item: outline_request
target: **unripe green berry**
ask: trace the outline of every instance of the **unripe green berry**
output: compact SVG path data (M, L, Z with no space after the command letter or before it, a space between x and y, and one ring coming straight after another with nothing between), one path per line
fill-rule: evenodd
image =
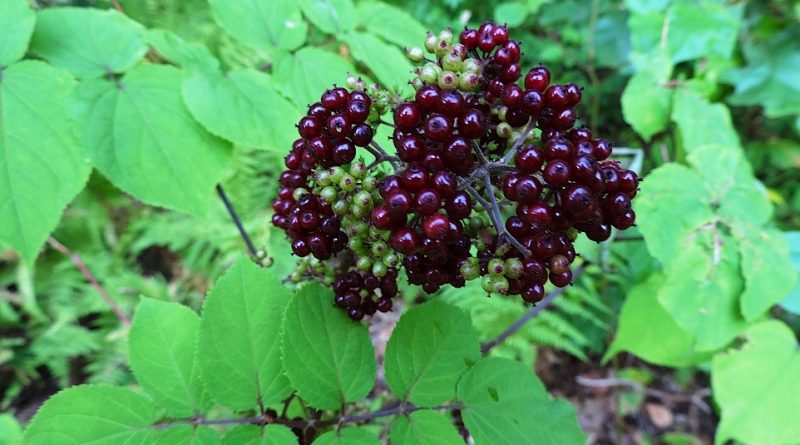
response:
M508 280L504 277L500 276L501 277L491 277L494 281L494 291L498 293L503 295L507 294L509 288L509 284Z
M464 262L460 268L460 272L464 279L468 281L477 278L479 275L480 270L472 264L468 262Z
M293 199L296 201L300 199L303 195L309 194L308 190L302 187L299 187L293 191Z
M350 169L350 175L357 179L361 179L365 176L366 172L366 165L362 162L358 161L351 164Z
M382 241L378 241L374 243L373 242L371 250L373 254L377 256L381 256L388 251L388 247L386 243Z
M463 72L458 75L458 87L465 91L474 91L478 88L480 79L478 75L470 72Z
M363 249L363 243L361 239L357 237L350 237L348 241L348 247L349 249L354 251L358 251Z
M521 260L517 258L510 258L505 261L505 275L510 278L518 278L523 274L524 270L524 266Z
M433 68L428 66L424 66L415 70L418 77L422 82L429 83L433 83L437 81L438 77L438 72Z
M425 48L429 53L433 53L436 47L437 41L438 43L438 38L429 31L426 35L425 43L424 44Z
M507 112L507 107L503 106L493 110L501 121L505 121Z
M501 123L497 125L496 132L500 138L507 138L511 135L512 131L512 127L507 123L505 122L501 122Z
M388 253L390 254L386 254L383 258L383 264L387 266L388 267L398 267L400 263L400 259L399 256L393 253Z
M357 184L355 178L349 174L344 174L339 182L341 189L347 192L350 192L355 190Z
M302 273L298 271L294 271L290 276L290 279L294 282L300 282L302 279Z
M460 71L462 66L463 61L455 51L451 50L443 56L441 61L442 65L445 70L454 71Z
M334 203L333 202L332 208L333 212L338 216L342 216L348 213L349 209L349 205L346 200L340 199Z
M484 275L481 279L481 285L484 291L488 293L490 293L494 292L494 282L491 275Z
M406 47L405 49L407 57L413 62L417 63L421 62L424 58L424 53L422 49L418 47Z
M363 256L358 259L356 263L356 267L360 270L365 271L369 271L373 266L371 258Z
M452 51L463 61L467 56L468 51L466 46L460 43L457 43L452 45Z
M373 201L372 196L369 192L363 190L355 194L353 199L355 203L365 208L372 208Z
M385 264L377 262L373 264L372 269L372 274L377 277L381 278L385 276L388 272L388 268Z
M330 174L328 170L321 170L317 172L316 172L314 176L317 185L322 186L326 186L330 184Z
M363 206L358 203L354 203L351 207L351 211L353 215L355 217L360 219L366 216L369 212L367 208Z
M443 71L439 74L437 82L440 88L445 89L455 89L458 85L458 77L454 72L450 71Z
M478 59L472 58L468 58L463 61L462 66L462 72L470 72L479 75L482 70L482 63Z
M452 43L454 35L453 36L452 27L448 27L446 28L440 32L438 37L440 41L445 41L448 45Z
M376 177L372 176L368 176L362 180L362 188L367 191L372 191L376 190L380 182Z
M505 263L502 259L494 258L489 261L487 268L489 273L494 276L502 276L505 272Z
M338 193L335 187L331 186L326 186L320 191L320 195L323 200L328 204L332 204L336 201L338 197Z
M332 167L329 169L330 181L333 183L339 183L344 175L345 173L343 169L341 167L335 166L336 167Z
M352 225L352 228L355 233L359 235L366 235L369 229L369 225L366 223L360 221Z
M434 54L441 58L442 57L449 52L451 48L450 43L445 40L439 40L437 41L436 46L434 50Z

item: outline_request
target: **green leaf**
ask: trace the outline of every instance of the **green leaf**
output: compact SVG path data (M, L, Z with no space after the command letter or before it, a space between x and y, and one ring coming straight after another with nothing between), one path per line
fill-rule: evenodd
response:
M642 190L633 202L637 217L637 225L644 236L649 252L666 266L670 265L684 248L686 238L697 229L713 220L714 214L709 205L709 194L701 177L688 168L675 164L666 164L654 170L646 177L641 186Z
M284 400L292 392L281 362L279 341L281 318L290 298L278 279L243 256L236 264L220 278L208 295L203 310L200 327L199 357L203 379L210 394L218 403L239 410L251 409L261 401L265 406Z
M381 2L361 2L358 6L358 18L360 23L367 31L401 47L422 47L424 42L426 28L415 18L403 9Z
M98 385L80 385L63 390L48 400L39 410L25 431L23 443L27 445L78 444L109 445L118 445L124 443L130 445L142 445L154 443L158 435L156 429L151 428L159 419L158 410L151 400L126 388Z
M694 337L680 327L668 312L662 307L657 298L657 293L665 280L662 274L653 274L649 278L633 287L628 293L620 312L617 330L614 340L603 358L604 363L621 351L628 351L651 363L663 366L684 367L705 361L711 356L707 354L698 354L693 351Z
M800 231L793 231L791 232L785 232L784 234L786 242L789 248L791 258L793 265L792 269L794 272L795 277L794 279L797 283L786 298L781 302L781 306L786 310L795 314L800 314Z
M178 425L174 425L163 431L158 438L154 445L221 445L220 437L218 432L208 426Z
M458 398L463 403L462 418L476 445L517 445L534 441L538 445L577 445L584 444L586 438L581 429L573 406L565 401L551 399L540 380L522 363L504 358L484 358L466 373L458 385Z
M372 433L356 427L343 428L341 431L330 431L318 437L311 445L381 445L380 440Z
M695 150L708 145L714 145L724 149L740 149L740 142L732 123L729 111L724 104L712 104L695 92L685 88L677 91L674 96L672 119L677 125L680 131L681 139L684 149L689 153Z
M649 72L643 71L635 74L629 81L622 94L621 100L623 116L626 122L632 126L635 131L647 141L651 140L653 135L664 130L669 122L672 91L664 86L662 82Z
M405 400L409 400L416 405L427 407L437 405L453 397L457 381L468 368L479 359L480 347L477 333L471 324L468 316L461 309L438 300L434 300L411 309L401 317L387 345L385 357L385 373L387 383L394 393Z
M408 59L399 48L385 43L373 35L359 32L345 34L344 39L349 46L353 57L367 66L381 84L390 89L408 89L408 78L413 67Z
M800 387L797 383L800 379L800 351L794 334L791 329L780 321L772 320L753 325L744 333L747 341L742 347L715 356L711 373L714 398L721 411L721 419L716 438L717 445L723 443L728 439L735 439L745 443L757 445L774 445L796 443L800 440L800 425L797 421L797 414L800 410Z
M199 69L215 71L219 69L219 62L211 53L207 47L199 44L187 42L177 35L169 31L160 29L152 29L146 31L145 38L148 44L155 48L157 52L166 59L187 69Z
M505 23L510 28L516 27L524 23L528 15L528 8L523 3L513 2L505 2L498 5L494 11L494 18L497 23Z
M73 137L66 106L67 99L76 84L67 72L37 61L22 61L0 71L0 157L3 161L0 165L0 241L17 250L28 265L32 265L47 237L55 228L65 207L84 186L91 169L85 158L86 154Z
M311 22L315 26L324 32L330 34L338 35L355 27L357 16L352 0L298 0L303 13Z
M304 107L319 100L322 93L335 84L343 84L348 74L355 72L355 68L349 62L332 52L313 47L306 47L292 54L281 54L275 61L273 76L277 87L299 107Z
M440 413L428 410L421 410L413 413L409 416L398 416L395 421L390 433L390 440L393 445L451 445L464 441L453 424L452 420Z
M203 412L203 388L196 360L197 336L200 321L198 316L189 308L177 303L163 302L148 298L143 298L137 307L129 336L129 358L131 367L137 380L171 416L188 417Z
M117 84L100 79L83 82L76 92L74 100L75 115L82 127L84 140L96 167L118 187L146 203L186 212L201 216L205 214L214 190L230 157L230 145L209 134L191 117L182 100L180 90L183 76L180 70L170 66L142 65L133 69Z
M255 425L241 425L227 431L223 437L222 444L225 445L298 445L297 436L288 428L282 425L272 424L261 428Z
M744 284L740 274L738 255L735 244L730 238L721 238L718 242L721 246L707 249L697 243L687 246L667 270L667 279L658 292L658 300L681 327L696 338L695 348L699 351L711 351L723 347L746 328L746 323L740 314L739 299Z
M268 75L251 69L232 71L225 74L207 70L190 72L183 86L183 97L192 115L212 133L240 145L266 148L283 154L297 137L295 124L302 116L295 106L278 93Z
M731 56L735 46L743 9L742 5L729 5L723 2L714 0L706 0L696 1L685 0L675 2L668 11L667 16L670 25L667 36L667 48L672 58L675 63L711 55L716 55L727 58Z
M65 68L80 78L92 78L104 76L110 73L120 73L129 70L141 60L147 51L143 38L144 28L140 25L113 9L103 10L92 8L63 7L45 9L39 12L31 44L31 52L39 56L56 66Z
M246 44L258 49L269 50L276 48L291 50L299 47L305 42L308 29L306 22L302 19L298 5L294 0L272 0L268 1L252 0L209 0L215 18L220 25L235 38Z
M13 415L7 413L3 414L0 414L0 445L22 445L22 429L20 425Z
M301 288L291 302L286 312L283 329L283 357L287 374L298 394L312 406L319 409L337 409L346 403L356 401L367 395L374 385L376 369L375 351L372 346L366 326L350 321L345 312L332 305L333 296L331 291L316 284L310 284Z
M0 27L3 31L3 37L0 41L0 67L7 67L24 56L34 29L35 20L36 20L35 14L26 0L5 0L0 3Z
M742 258L741 271L745 281L745 288L740 301L742 314L749 322L761 316L774 305L780 302L794 287L798 280L786 240L781 232L774 230L761 230L750 226L734 227L733 231L740 244L740 254Z

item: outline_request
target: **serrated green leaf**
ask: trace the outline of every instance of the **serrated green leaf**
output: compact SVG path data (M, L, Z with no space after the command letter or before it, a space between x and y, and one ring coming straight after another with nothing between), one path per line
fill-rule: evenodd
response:
M7 67L24 56L28 46L34 27L36 17L27 0L5 0L0 3L0 27L3 31L3 37L0 41L0 67Z
M381 2L361 2L358 6L358 14L359 24L371 33L380 37L387 41L403 47L422 47L424 42L426 28L415 18L403 9Z
M499 4L494 10L494 18L497 23L505 24L510 28L516 27L524 23L528 15L528 9L526 5L519 2L512 1Z
M343 85L349 72L354 74L355 68L349 62L332 52L313 47L306 47L292 54L284 53L276 57L273 74L273 78L277 87L299 107L304 107L317 101L325 90L330 88L335 84Z
M291 390L281 362L279 341L281 319L290 297L278 280L268 271L252 263L249 259L243 257L221 277L209 293L203 308L200 327L199 358L202 376L209 394L220 404L239 410L249 409L261 402L266 405L277 403L289 396Z
M411 309L401 317L387 345L385 357L385 371L387 383L394 393L405 400L409 400L416 405L427 407L434 406L452 398L455 393L456 383L469 366L479 360L480 346L477 334L468 317L461 309L438 300L434 300Z
M668 312L662 307L657 298L658 291L665 281L664 276L660 274L653 274L649 278L633 287L629 292L622 307L619 317L617 332L613 341L603 358L604 363L621 351L628 351L653 364L675 367L686 367L706 360L711 357L707 354L698 354L693 350L694 337L679 326Z
M209 0L216 21L231 35L242 42L255 48L271 51L277 48L287 50L292 50L301 46L306 40L308 26L301 16L297 3L293 0L272 0L268 1L252 0Z
M774 230L761 230L755 227L747 226L733 227L733 232L740 244L741 266L741 272L745 280L745 288L740 298L741 312L747 321L752 321L761 316L774 305L782 301L793 288L797 282L797 274L793 266L786 240L781 232Z
M343 428L341 431L330 431L318 437L311 445L381 445L381 443L377 436L365 430L354 427Z
M671 5L667 13L670 26L667 36L667 48L674 62L679 62L707 56L711 54L723 57L730 57L735 46L743 9L742 5L731 5L715 0L705 0L699 1L681 0Z
M295 125L302 115L294 105L278 93L268 75L254 70L236 70L223 74L215 71L197 70L188 74L183 86L183 97L192 115L212 133L238 144L253 147L265 148L280 153L286 152L297 137Z
M213 196L214 187L219 181L231 154L229 144L211 135L191 117L183 102L180 92L183 75L178 69L168 66L142 65L133 69L118 83L98 79L83 82L76 91L73 102L75 115L82 128L84 139L95 166L118 187L146 203L203 216Z
M304 14L312 24L324 32L330 34L339 35L354 28L356 24L357 16L354 4L351 0L297 0Z
M297 436L288 428L282 425L272 424L267 425L262 428L254 425L241 425L231 429L224 434L222 441L222 445L298 445Z
M21 427L19 423L12 414L5 413L0 415L0 445L21 445L23 436Z
M283 328L283 357L287 374L298 394L312 406L319 409L337 409L346 403L356 401L367 395L374 385L376 369L375 351L370 341L368 330L364 325L351 321L346 313L332 304L333 296L331 291L317 284L308 284L300 289L287 308Z
M713 246L705 247L696 242L685 247L683 251L666 271L666 280L658 292L658 300L667 312L671 314L679 326L694 336L696 340L695 347L698 351L712 351L723 347L746 328L747 324L740 314L739 299L744 283L740 274L738 253L732 239L728 238L720 238L718 247Z
M637 217L637 224L646 241L649 252L666 266L670 265L684 248L686 237L703 225L713 220L714 214L709 205L710 200L709 193L701 177L688 168L675 164L667 164L654 170L646 176L641 186L641 191L633 202Z
M142 298L135 313L129 336L129 362L137 380L172 417L190 417L203 411L203 387L196 358L197 341L200 319L190 308L177 303L163 302L148 298Z
M452 420L440 413L428 410L421 410L413 413L409 416L398 416L390 432L390 440L393 445L450 445L460 443L463 439L453 424Z
M721 419L715 442L720 445L728 439L736 439L744 443L759 445L775 445L795 443L800 439L800 424L795 413L800 412L800 387L797 383L800 379L800 353L795 336L791 329L780 321L772 320L753 325L745 333L746 342L741 348L715 356L711 373L714 398L721 411Z
M125 388L100 385L82 385L63 390L52 397L41 407L25 431L23 443L27 445L78 444L109 445L145 445L154 443L158 435L157 429L151 428L159 419L158 409L150 399Z
M786 298L781 303L781 307L790 312L796 314L800 314L800 231L793 231L791 232L785 232L784 236L789 249L790 254L793 265L792 269L795 275L794 279L797 283Z
M219 62L211 53L206 46L194 43L187 42L180 37L170 31L159 29L151 29L146 31L145 38L147 43L153 47L166 59L187 69L199 69L215 71L219 69Z
M353 57L368 67L380 83L389 89L409 90L408 80L413 67L408 59L399 48L385 43L378 38L370 34L358 32L345 34L344 39L349 46Z
M66 106L67 99L76 84L67 72L37 61L22 61L0 71L0 157L3 161L0 165L0 240L20 253L26 264L32 265L47 237L55 228L65 207L84 186L91 169L86 159L86 154L73 137Z
M174 425L161 432L157 440L153 445L221 445L220 437L218 432L208 426L178 425Z
M579 445L585 443L585 436L581 430L574 408L567 401L551 399L540 380L523 364L509 359L499 358L484 358L468 371L458 384L458 398L463 403L462 418L476 445L516 445L534 442L543 445Z
M104 76L110 73L120 73L129 70L143 58L147 50L143 37L144 29L141 25L113 9L105 10L90 8L63 7L42 10L37 15L36 25L30 48L31 52L39 56L56 66L64 68L81 78L94 78Z
M734 130L729 111L723 104L712 104L692 90L684 88L675 92L672 114L672 119L677 125L680 131L681 140L684 148L688 153L705 146L713 145L725 150L735 150L741 147L738 136Z
M635 74L629 81L622 94L621 101L623 115L626 122L632 126L635 131L647 141L651 140L653 135L665 129L669 121L672 91L665 86L649 72L643 71Z

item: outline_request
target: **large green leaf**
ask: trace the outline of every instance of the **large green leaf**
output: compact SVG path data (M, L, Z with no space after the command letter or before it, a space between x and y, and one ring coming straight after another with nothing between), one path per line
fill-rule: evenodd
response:
M35 19L35 14L26 0L5 0L0 3L0 27L3 31L3 37L0 41L0 67L7 67L24 56L34 29Z
M299 107L305 107L319 100L323 92L335 84L343 85L348 73L355 73L353 65L334 53L313 47L306 47L292 54L282 54L276 58L274 68L274 80L279 89Z
M789 249L793 265L792 269L795 275L794 281L798 282L781 304L784 309L795 314L800 314L800 231L784 232L785 239Z
M103 10L92 8L63 7L46 9L39 12L31 44L31 51L54 65L65 68L78 77L85 78L92 78L126 71L138 63L148 50L143 39L144 28L140 25L113 9Z
M409 416L399 416L392 427L390 434L391 443L394 445L450 445L460 443L463 439L453 424L452 420L440 413L428 410L423 410L414 412Z
M27 264L32 264L50 232L55 229L65 207L83 187L91 169L85 158L86 154L73 137L66 106L67 98L76 84L67 72L36 61L22 61L0 71L0 158L4 160L0 164L0 240L19 252Z
M137 307L129 336L129 361L137 380L171 416L188 417L202 412L204 407L203 398L203 387L196 359L197 341L200 319L192 310L178 303L163 302L144 297Z
M288 428L282 425L272 424L267 425L262 428L255 425L241 425L231 429L225 433L222 441L223 445L298 445L297 436Z
M717 55L723 57L730 57L735 46L743 8L740 4L730 5L718 0L681 0L676 2L668 9L667 18L669 25L667 39L667 48L674 62L679 62L712 55Z
M221 441L219 433L209 426L178 425L174 425L162 431L154 445L220 445Z
M628 351L651 363L664 366L681 367L689 366L709 359L709 354L697 354L694 350L694 337L679 326L669 313L663 308L657 298L658 291L665 281L662 274L653 274L649 278L633 287L628 294L620 312L616 336L604 357L604 362L622 351Z
M346 313L332 304L333 296L331 291L317 284L308 284L300 289L287 308L283 329L283 357L287 374L298 394L312 406L319 409L337 409L346 403L358 400L367 395L374 385L376 366L375 354L366 327L349 319Z
M665 87L664 83L648 72L642 71L634 75L629 81L622 94L621 101L623 115L625 119L642 138L648 141L657 133L665 129L669 121L672 90Z
M345 428L340 431L332 430L318 437L311 445L381 445L381 443L377 436L365 430L354 427L348 427L350 428Z
M752 326L745 333L746 343L741 347L715 357L711 374L714 397L721 411L721 419L715 442L720 445L729 438L753 445L776 445L800 442L800 425L797 421L797 414L800 410L800 351L793 331L780 321L771 320Z
M297 0L301 7L304 15L319 29L329 34L338 35L355 27L357 18L356 11L352 0Z
M158 408L151 400L126 388L97 385L84 385L66 389L56 394L42 406L26 429L23 442L26 445L51 445L55 444L74 445L84 444L103 445L145 445L154 443L158 435L156 429L150 427L159 420Z
M301 16L299 8L295 0L272 0L268 1L254 0L209 0L212 9L217 22L229 33L237 39L253 47L266 50L277 48L291 50L300 46L305 42L308 26Z
M401 317L387 345L385 357L385 371L387 383L395 394L418 405L427 407L437 405L453 397L458 380L471 364L475 363L479 357L480 346L477 334L465 312L458 308L438 300L434 300L411 309Z
M739 298L744 286L739 267L739 259L735 244L732 239L716 235L720 237L709 242L715 246L704 246L697 242L688 245L667 270L666 280L658 293L658 300L680 326L696 338L695 348L699 351L713 351L724 346L748 326L740 313Z
M649 252L665 265L671 264L684 248L687 236L714 219L714 214L709 205L709 193L701 177L689 168L672 163L659 167L647 175L641 186L642 190L633 202L637 215L637 224L646 241Z
M187 42L180 37L173 33L162 29L149 29L145 35L146 42L150 45L162 56L168 60L188 70L197 69L212 70L210 71L218 70L220 63L212 54L206 46L199 44Z
M689 153L704 146L713 145L725 150L740 149L740 144L738 136L733 126L729 110L722 104L712 104L695 92L686 87L677 91L674 96L672 119L677 125L680 131L681 141L685 150Z
M360 24L366 28L370 33L377 35L389 42L396 44L402 47L422 47L424 42L426 28L410 14L401 8L381 2L361 2L358 6L358 17Z
M183 86L183 96L192 115L212 133L241 145L267 148L276 152L283 153L289 149L293 141L298 137L295 126L301 115L295 106L278 93L268 75L254 70L237 70L223 74L216 71L196 70L189 74Z
M242 410L254 407L260 402L267 405L276 403L286 398L292 392L281 363L279 339L281 319L290 297L277 279L268 271L252 263L249 259L243 257L220 278L209 294L203 309L200 328L199 358L203 379L211 396L219 403L232 408Z
M400 49L395 46L385 43L373 35L360 32L353 32L345 35L344 40L349 46L353 57L360 62L367 66L381 84L390 89L408 89L408 82L412 66L410 62Z
M146 203L200 215L205 214L214 190L230 157L230 145L210 134L192 118L183 102L180 92L183 75L177 68L167 66L142 65L133 69L119 83L98 79L83 82L76 92L74 102L75 114L82 127L84 139L95 166L118 187Z
M798 280L797 273L794 269L788 246L782 232L774 230L760 230L754 227L743 226L735 228L734 233L740 243L740 253L742 258L741 271L745 279L745 288L740 301L742 314L749 322L761 316L774 305L783 300L794 287Z
M9 413L0 414L0 445L21 445L23 436L21 427L19 423L13 415Z
M534 442L538 445L579 445L585 443L585 436L581 430L574 408L566 401L551 399L540 380L523 364L509 359L499 358L485 358L480 361L464 375L458 385L458 398L463 403L462 418L476 445L516 445Z

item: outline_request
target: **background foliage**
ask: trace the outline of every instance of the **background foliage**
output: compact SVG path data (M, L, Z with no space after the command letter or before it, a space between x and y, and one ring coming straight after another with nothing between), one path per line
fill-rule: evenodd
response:
M301 110L324 89L353 73L406 92L409 64L400 48L421 44L425 31L494 19L508 24L523 43L523 67L545 62L558 80L586 85L583 121L598 133L628 148L645 179L637 201L638 233L598 245L584 240L578 249L591 263L574 287L485 358L479 359L478 344L494 337L526 310L517 300L487 299L478 289L446 290L402 317L386 349L386 385L395 396L429 409L454 398L464 404L463 420L478 443L521 443L510 425L533 404L542 410L523 437L540 436L575 417L565 401L552 401L530 369L541 347L554 347L598 367L600 357L627 379L626 356L709 379L717 415L716 443L800 444L794 413L800 412L800 367L796 366L800 301L800 2L786 0L741 2L664 0L519 1L427 0L389 1L122 0L123 15L103 0L47 1L0 0L0 153L0 412L0 443L19 443L22 423L56 390L84 383L51 399L27 433L26 442L45 443L62 424L53 414L90 412L107 403L129 407L110 419L129 429L161 420L203 412L221 419L232 412L279 402L294 390L315 409L337 409L344 401L379 407L384 400L367 396L375 381L375 362L366 328L345 323L308 300L313 288L265 305L250 288L280 287L279 279L292 267L285 241L269 228L269 203L277 187L275 178ZM443 364L434 374L448 382L426 381L423 370L396 367L430 351L403 327L429 323L433 312L459 334L447 351L468 359L462 370ZM445 414L424 408L393 423L389 435L396 443L420 443L419 434L449 443L457 432ZM251 236L274 262L269 274L238 260L244 247L213 188L223 184ZM66 255L47 247L49 235L81 256L123 313L133 317L132 327L121 323ZM310 330L335 326L337 351L319 350L311 368L303 349L281 348L278 336L301 345ZM218 444L220 429L182 425L137 439ZM375 431L352 428L320 436L315 443L372 443ZM240 426L226 430L222 443L258 443L261 430ZM353 382L314 381L317 368L350 376ZM488 387L517 396L499 408L483 389ZM551 443L581 443L576 430L563 427L564 436L550 438ZM274 424L266 438L294 440L287 428ZM277 330L283 305L301 314ZM164 342L153 339L164 334L174 348L165 362ZM490 425L510 436L497 439ZM419 297L408 291L408 308ZM290 366L274 368L277 356ZM345 364L326 359L344 354ZM88 428L84 434L113 434Z

